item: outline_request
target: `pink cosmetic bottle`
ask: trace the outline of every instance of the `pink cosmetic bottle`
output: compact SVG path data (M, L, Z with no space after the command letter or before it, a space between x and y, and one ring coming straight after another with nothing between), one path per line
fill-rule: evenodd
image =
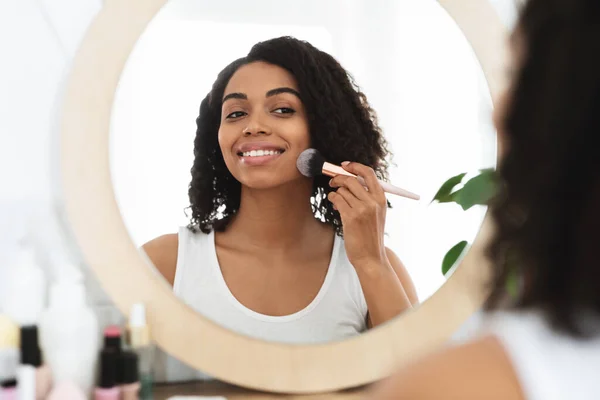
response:
M108 350L112 350L117 353L121 352L122 347L121 330L118 326L114 325L110 325L104 329L104 344L103 348Z
M34 325L20 327L20 331L21 363L17 370L17 375L19 398L23 400L30 399L42 400L46 398L51 388L52 382L51 373L49 367L44 364L38 341L38 328Z
M101 351L100 360L100 372L99 383L94 392L94 400L120 400L120 391L118 386L116 385L117 381L117 359L118 353L111 349L105 349Z
M16 324L6 316L0 314L0 400L17 400L17 385L16 376L17 366L19 362L19 330Z
M17 383L16 379L7 380L3 381L0 385L0 400L18 400L17 394Z

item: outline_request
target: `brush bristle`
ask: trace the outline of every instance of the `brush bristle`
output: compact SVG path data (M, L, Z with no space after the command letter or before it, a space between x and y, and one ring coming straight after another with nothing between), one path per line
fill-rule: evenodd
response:
M298 157L296 165L301 174L307 177L311 178L321 174L322 170L325 160L317 150L312 148L304 151Z

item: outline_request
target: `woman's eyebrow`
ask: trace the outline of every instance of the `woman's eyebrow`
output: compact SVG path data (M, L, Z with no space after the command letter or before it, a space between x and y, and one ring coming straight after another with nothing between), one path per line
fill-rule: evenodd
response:
M247 100L248 98L246 94L237 92L233 92L228 94L223 97L222 102L223 103L228 100L231 99L238 99Z
M288 87L281 87L272 89L267 92L265 97L271 97L280 94L285 93L289 93L294 95L300 99L300 93L296 90L292 88ZM245 93L238 92L234 92L226 95L222 98L222 103L230 99L236 99L247 100L248 98Z
M283 93L289 93L294 95L300 99L301 98L300 93L296 90L289 87L279 87L281 88L277 88L270 90L266 93L266 97L269 97L277 95Z

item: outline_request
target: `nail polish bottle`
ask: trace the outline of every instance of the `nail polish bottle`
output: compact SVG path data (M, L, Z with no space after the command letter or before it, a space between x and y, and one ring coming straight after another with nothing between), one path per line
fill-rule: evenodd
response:
M10 319L6 316L0 314L0 400L17 400L17 385L16 376L17 366L19 362L19 330L17 325Z
M116 385L117 381L117 352L111 349L105 349L101 351L100 360L100 374L99 383L94 392L94 400L120 400L120 391L118 386Z
M21 351L20 364L17 370L17 388L19 400L41 400L45 399L49 392L52 384L51 375L49 367L44 364L38 340L38 331L37 326L32 325L30 326L22 326L20 330L20 337Z
M121 353L122 347L121 330L119 326L113 325L109 325L104 330L104 338L103 349L108 350L112 350L116 353Z
M139 400L139 393L141 385L139 380L138 365L138 356L133 352L125 351L119 356L120 360L120 364L121 377L120 381L121 399L124 400Z
M16 379L9 379L3 380L0 384L0 400L18 400L17 383ZM16 369L15 372L16 374Z

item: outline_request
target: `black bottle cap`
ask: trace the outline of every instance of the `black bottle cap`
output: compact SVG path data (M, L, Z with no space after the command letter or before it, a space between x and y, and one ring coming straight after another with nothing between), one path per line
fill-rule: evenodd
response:
M36 368L42 365L42 356L38 341L38 331L37 327L32 325L33 326L21 326L20 333L21 352L20 357L21 364L34 366Z
M120 352L121 350L121 336L104 336L104 349L116 351L114 352Z
M139 381L138 362L138 357L136 353L129 351L123 351L119 356L119 362L118 375L117 380L119 384L129 384L134 383Z
M17 380L13 378L9 379L7 379L0 382L0 388L7 389L11 388L15 388L17 385Z
M117 352L111 349L105 349L101 351L100 358L100 368L99 387L107 389L115 386L117 381L116 377L117 373Z

